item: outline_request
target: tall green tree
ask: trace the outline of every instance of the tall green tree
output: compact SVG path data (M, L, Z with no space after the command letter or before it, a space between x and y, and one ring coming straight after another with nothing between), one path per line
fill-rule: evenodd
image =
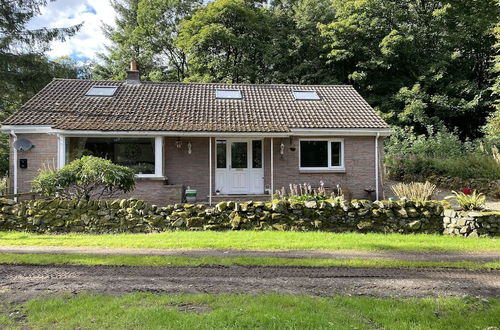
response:
M50 61L44 54L50 47L50 42L57 40L63 41L77 32L81 25L64 28L50 28L28 29L27 25L30 20L40 13L41 8L48 3L44 0L2 0L0 6L0 122L5 119L55 77L66 77L76 78L78 69L74 64L67 61ZM1 154L0 165L0 176L8 170L8 137L4 134L0 135L0 150Z
M140 42L154 54L155 69L150 75L150 79L158 81L164 80L171 81L181 81L185 79L187 74L188 69L187 54L175 45L175 40L179 33L180 22L191 15L201 4L201 0L147 0L139 2L138 11L138 31Z
M112 44L106 48L106 53L100 55L102 62L94 65L93 76L99 79L123 80L131 61L137 61L141 74L141 79L157 81L178 81L184 79L187 69L186 54L174 45L174 40L178 33L179 22L190 15L199 4L201 0L111 0L111 4L116 12L115 26L104 24L102 29Z
M141 72L141 78L147 80L150 72L154 69L154 65L151 52L140 43L140 38L138 34L138 14L139 0L109 0L115 12L115 26L104 23L102 27L102 31L111 42L111 46L106 46L106 52L99 55L102 63L96 63L93 69L93 77L97 79L101 79L122 80L126 78L126 71L129 67L131 61L137 61Z
M496 43L494 47L496 51L496 53L492 61L493 63L492 72L495 76L493 80L493 84L491 88L493 96L495 99L495 103L496 111L492 114L488 120L487 124L484 129L485 136L485 140L489 143L494 144L500 146L500 23L494 28L494 34L496 38ZM498 1L498 5L500 6L500 1Z
M322 34L318 26L332 21L336 15L330 0L274 0L269 8L271 16L271 43L266 61L270 69L268 81L279 83L314 84L334 84L339 82L333 66L328 63L328 50L323 46L328 42Z
M491 73L488 69L493 50L494 39L490 31L496 23L500 13L494 0L469 1L464 0L333 0L336 16L334 21L322 27L323 35L329 39L330 58L336 65L337 74L344 77L345 81L356 84L371 104L375 106L390 123L398 125L415 125L417 131L425 132L427 125L444 126L451 130L457 128L463 137L477 137L487 115L492 111L492 98L489 88Z
M188 54L189 72L187 80L192 81L239 83L245 82L252 83L259 83L264 81L268 71L265 60L270 44L270 19L269 12L261 7L258 2L239 0L216 0L195 12L192 17L181 22L180 32L175 44L184 52Z

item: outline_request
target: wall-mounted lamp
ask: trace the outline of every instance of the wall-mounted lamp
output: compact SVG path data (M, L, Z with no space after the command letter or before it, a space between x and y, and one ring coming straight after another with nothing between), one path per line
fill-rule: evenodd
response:
M190 141L188 141L187 148L188 154L191 154L192 152L192 145Z
M177 138L176 142L175 143L177 149L181 149L182 147L182 140L181 142L180 138Z
M284 143L281 143L280 146L280 154L281 158L283 158L285 146Z

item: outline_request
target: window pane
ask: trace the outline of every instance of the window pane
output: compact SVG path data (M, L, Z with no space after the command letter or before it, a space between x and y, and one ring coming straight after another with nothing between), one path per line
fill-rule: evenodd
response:
M247 168L248 166L248 162L247 149L248 143L246 142L233 142L231 145L231 167L234 168Z
M242 97L241 91L237 89L216 89L216 98L227 99L241 99Z
M88 96L113 96L115 93L118 87L110 86L94 86L85 94Z
M217 148L216 152L217 156L217 168L226 168L227 158L226 140L217 140L216 142Z
M341 142L331 142L331 166L342 166L341 159Z
M328 141L300 141L300 167L328 167Z
M320 100L320 98L316 91L293 91L294 98L297 100Z
M155 170L155 142L154 138L119 138L97 137L69 137L66 141L66 163L86 155L90 155L111 160L113 163L129 167L137 174L154 174Z
M252 141L252 168L262 168L262 141L260 140L256 140Z

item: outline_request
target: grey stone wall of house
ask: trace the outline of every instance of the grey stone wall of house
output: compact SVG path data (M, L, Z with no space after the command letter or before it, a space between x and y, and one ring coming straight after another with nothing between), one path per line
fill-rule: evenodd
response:
M500 212L491 212L459 211L448 209L444 211L443 223L444 229L443 234L468 237L491 236L500 236Z

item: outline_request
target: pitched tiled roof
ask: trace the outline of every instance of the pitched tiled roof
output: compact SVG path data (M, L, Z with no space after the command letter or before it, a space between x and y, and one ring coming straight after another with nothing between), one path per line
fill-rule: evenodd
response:
M255 85L247 84L235 85L192 83L156 83L146 82L136 85L113 81L71 80L54 80L10 117L2 123L6 125L49 125L54 128L72 130L186 131L251 132L286 132L293 128L388 128L386 124L357 92L352 86L336 85ZM113 97L97 97L84 95L93 86L119 86ZM243 99L215 99L216 88L239 88L243 94ZM295 100L291 90L315 90L322 100L316 101Z

